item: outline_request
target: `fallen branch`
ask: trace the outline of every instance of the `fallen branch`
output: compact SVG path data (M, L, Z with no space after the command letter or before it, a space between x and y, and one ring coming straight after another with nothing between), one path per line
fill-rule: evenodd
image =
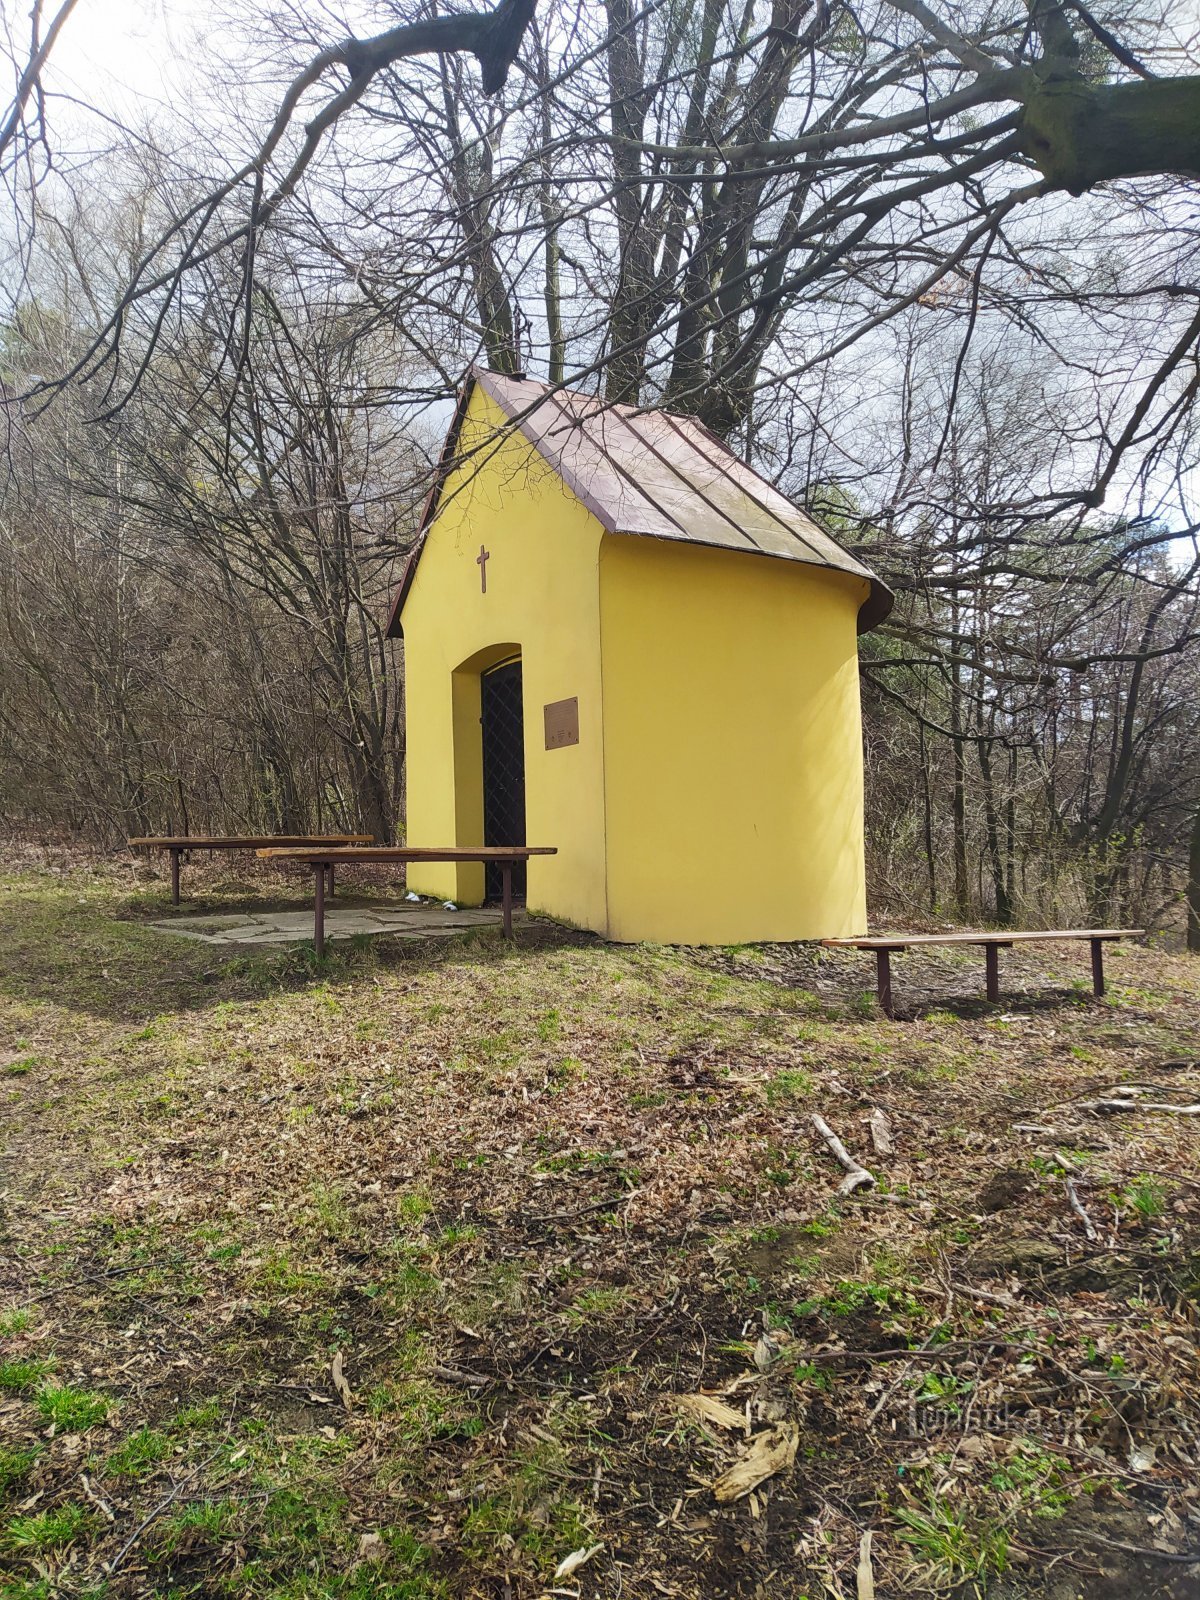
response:
M1079 1198L1073 1178L1068 1176L1065 1181L1065 1186L1068 1202L1072 1211L1079 1219L1083 1227L1086 1239L1090 1242L1095 1242L1098 1236L1094 1225L1091 1220L1089 1215Z
M847 1172L847 1176L838 1187L838 1193L843 1196L851 1194L860 1187L875 1187L877 1181L872 1174L853 1158L823 1117L816 1113L811 1113L811 1121L831 1152Z
M1093 1101L1083 1103L1079 1109L1091 1111L1107 1115L1130 1112L1158 1112L1171 1113L1183 1116L1200 1116L1200 1103L1181 1105L1159 1102L1150 1102L1128 1099L1103 1098Z
M432 1368L433 1374L449 1382L458 1383L471 1388L483 1388L487 1386L490 1380L484 1376L459 1368L443 1364L435 1364Z
M1092 1541L1108 1548L1115 1549L1142 1557L1155 1559L1164 1562L1191 1565L1200 1565L1200 1548L1182 1552L1169 1552L1112 1539L1093 1531L1087 1537Z

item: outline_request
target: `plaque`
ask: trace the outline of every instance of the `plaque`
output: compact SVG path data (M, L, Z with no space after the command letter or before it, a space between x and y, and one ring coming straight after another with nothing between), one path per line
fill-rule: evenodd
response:
M578 697L573 697L544 705L545 745L547 750L577 745L579 741Z

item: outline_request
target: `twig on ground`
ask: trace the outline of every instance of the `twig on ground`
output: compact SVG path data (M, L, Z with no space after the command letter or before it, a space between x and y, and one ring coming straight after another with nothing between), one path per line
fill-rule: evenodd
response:
M1192 1565L1200 1565L1200 1548L1185 1552L1168 1552L1112 1539L1093 1531L1088 1534L1089 1539L1107 1548L1117 1549L1127 1553L1171 1563L1178 1563Z
M434 1374L448 1381L458 1383L474 1388L485 1388L490 1380L483 1376L466 1370L442 1364L436 1364L431 1368Z
M615 1195L611 1195L569 1211L531 1215L524 1220L528 1222L557 1222L568 1221L593 1212L616 1207L619 1204L626 1204L644 1191L639 1187L622 1191Z
M185 1478L180 1480L164 1498L158 1502L132 1532L107 1566L107 1573L111 1577L150 1526L163 1515L185 1490L191 1486L206 1468L221 1452L224 1447L223 1441Z
M838 1187L838 1193L844 1196L853 1193L857 1188L865 1186L873 1187L877 1184L874 1176L851 1156L839 1138L822 1116L812 1112L811 1121L831 1152L847 1172L847 1176Z
M1082 1225L1086 1239L1090 1242L1095 1242L1098 1236L1097 1231L1078 1195L1074 1179L1069 1176L1065 1180L1065 1186L1068 1202L1072 1211L1079 1219Z

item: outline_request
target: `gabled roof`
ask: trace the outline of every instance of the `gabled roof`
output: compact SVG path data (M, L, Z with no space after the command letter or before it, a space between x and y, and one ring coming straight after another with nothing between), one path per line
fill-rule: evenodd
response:
M441 454L437 480L425 506L418 538L404 570L388 624L388 635L400 634L400 615L415 574L427 530L437 514L440 491L455 461L459 430L475 384L479 385L609 533L656 538L758 554L844 572L868 581L871 591L859 611L858 632L865 632L885 618L894 602L890 589L801 510L739 459L695 418L608 402L532 380L472 368Z

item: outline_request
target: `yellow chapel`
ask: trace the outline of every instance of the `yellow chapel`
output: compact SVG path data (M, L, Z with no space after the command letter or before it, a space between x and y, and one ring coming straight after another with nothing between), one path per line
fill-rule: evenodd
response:
M528 908L619 941L718 944L858 935L866 931L862 752L856 636L886 617L893 597L879 579L691 417L610 404L534 381L475 369L464 386L418 535L393 603L387 631L404 640L406 713L406 838L411 845L552 844L558 854L530 860L525 890ZM480 864L413 864L408 883L418 892L477 906L495 891Z

